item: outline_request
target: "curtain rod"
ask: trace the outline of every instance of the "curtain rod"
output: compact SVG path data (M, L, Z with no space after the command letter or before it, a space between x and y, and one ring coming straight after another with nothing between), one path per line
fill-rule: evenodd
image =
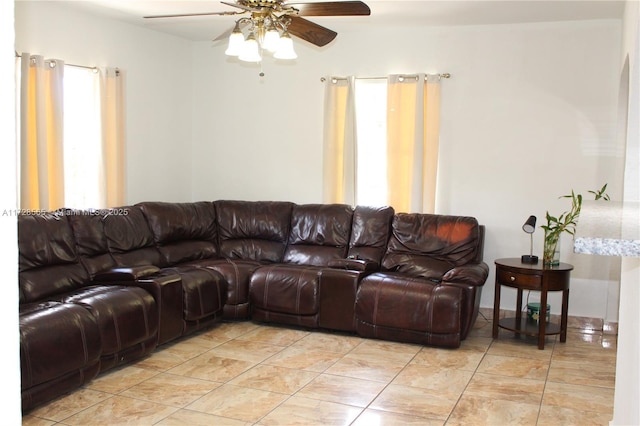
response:
M437 74L425 74L425 76L433 75L438 76L439 79L447 79L451 78L451 73L439 73ZM387 79L387 77L355 77L356 80L362 80ZM347 77L331 77L333 82L347 80ZM416 78L416 80L419 75L413 74L411 75L400 75L400 77L409 78ZM326 77L321 77L320 79L321 83L326 81Z
M64 62L66 66L69 66L79 68L92 70L96 73L98 71L98 67L94 66L89 66L72 64ZM15 56L20 58L23 56L16 51L15 52ZM116 75L119 75L120 72L118 68L116 68Z

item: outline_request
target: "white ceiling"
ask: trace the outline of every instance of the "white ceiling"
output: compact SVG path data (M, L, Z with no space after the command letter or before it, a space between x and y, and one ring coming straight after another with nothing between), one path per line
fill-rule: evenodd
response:
M359 26L365 27L383 25L424 25L435 26L499 24L599 19L621 19L625 1L609 0L422 0L391 1L387 0L363 0L371 7L371 16L343 17L308 17L309 20L332 29L338 32ZM142 16L151 15L214 12L237 10L214 0L154 0L77 0L68 2L71 6L148 28L196 41L210 40L230 29L237 18L233 16L217 16L146 19ZM291 0L292 4L304 0ZM307 0L310 2L322 0Z

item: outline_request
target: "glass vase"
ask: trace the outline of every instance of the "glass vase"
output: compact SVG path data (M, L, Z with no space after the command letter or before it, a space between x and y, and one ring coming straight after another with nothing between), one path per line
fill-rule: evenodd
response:
M543 260L544 266L558 266L560 263L560 240L561 232L550 232L546 231L545 233L543 253Z

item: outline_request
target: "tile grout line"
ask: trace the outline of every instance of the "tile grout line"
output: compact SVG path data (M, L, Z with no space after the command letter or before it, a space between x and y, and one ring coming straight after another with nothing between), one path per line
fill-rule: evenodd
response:
M306 329L306 334L291 341L287 341L285 346L281 343L276 344L272 341L248 339L248 335L266 324L259 324L254 326L250 329L244 328L242 332L232 338L225 337L227 340L221 343L217 343L212 347L202 349L199 344L192 346L199 351L197 355L191 355L186 359L168 369L153 369L142 366L137 367L154 373L151 377L147 377L138 384L143 383L164 374L177 376L180 377L180 374L168 373L170 369L184 364L229 342L257 342L262 344L280 347L279 351L266 357L255 363L249 368L230 379L224 382L217 382L206 379L198 378L198 379L217 383L221 385L228 384L237 377L259 366L273 366L272 364L268 364L269 360L286 350L312 334ZM488 345L482 348L483 352L473 370L466 370L472 372L471 376L458 397L443 424L451 421L456 410L469 388L471 381L478 377L480 364L486 359L489 352L499 341L489 336L493 324L482 315L485 325L475 328L475 330L470 330L470 337L477 337L488 340ZM254 424L258 423L275 410L279 408L293 397L297 395L303 389L323 374L330 375L334 375L326 372L331 367L353 354L369 340L366 339L360 339L355 346L349 348L347 352L341 353L339 357L330 361L327 366L321 371L313 371L314 375L310 380L290 394L282 393L286 398L257 420ZM351 422L352 425L361 419L366 410L370 409L374 401L382 395L399 376L411 366L426 346L422 345L408 360L403 363L402 368L389 379L384 382L378 382L384 384L379 391L374 394L365 406L358 406L336 402L338 404L356 408L360 411ZM550 341L548 344L551 353L548 359L546 375L545 376L543 389L540 398L536 420L536 424L540 423L542 409L544 408L543 400L550 382L552 363L553 365L554 355L558 355L561 347L558 336L551 336ZM84 387L85 391L98 392L104 394L108 397L83 408L56 423L61 425L68 419L93 407L98 404L103 403L118 396L146 402L156 402L148 399L143 399L137 395L124 397L122 393L138 385L131 385L115 393L101 391ZM200 413L207 413L193 410L189 410L184 407L179 407L158 403L167 407L174 409L172 413L167 415L165 419L182 410ZM574 328L573 332L589 335L588 331ZM609 389L610 386L601 385L583 385L586 386ZM129 366L136 366L137 363L124 365L118 368L123 369ZM57 422L47 417L38 416L33 417ZM208 392L186 405L187 406L203 397L209 393ZM597 342L589 340L583 340L591 344L596 344ZM285 365L283 368L294 370L299 370L296 368L290 368ZM559 379L558 383L562 383L573 384ZM426 419L436 420L434 417L423 417ZM339 374L335 376L347 378L351 376L343 376ZM401 413L389 411L390 414L403 414ZM518 358L517 354L513 353L510 356ZM182 344L186 340L176 343L176 345ZM335 335L342 337L342 332ZM115 369L105 373L116 372ZM196 336L203 336L207 333L203 333ZM229 418L223 415L219 415L220 417ZM212 412L207 414L215 415ZM613 359L615 359L615 350L614 355ZM474 344L475 347L480 346ZM185 350L184 354L188 354Z
M552 345L546 376L545 377L543 389L541 394L538 408L538 412L536 418L536 426L540 421L540 417L543 407L543 403L551 370L551 366L553 358L554 353L559 339L554 335L553 347ZM545 344L546 347L546 341Z
M342 355L338 360L334 361L332 365L327 367L321 372L312 371L316 374L315 377L306 384L291 394L286 397L285 399L263 415L256 421L251 424L255 425L258 424L265 418L276 410L288 401L294 396L301 390L314 380L321 375L333 365L334 365L347 354L354 349L353 347L350 351ZM307 331L306 335L288 344L283 350L277 353L280 353L287 349L292 347L296 343L311 335L311 331ZM260 365L277 354L273 354L273 355L260 362L260 363L256 365ZM299 370L297 369L291 368L291 370ZM264 365L270 365L269 363ZM300 371L306 371L305 369ZM356 347L360 345L359 343Z
M403 367L399 372L394 375L394 377L389 380L384 386L370 401L362 410L358 416L349 424L353 425L367 409L369 409L371 405L393 382L404 370L407 366L411 364L411 363L422 349L421 347Z
M496 339L490 338L492 339L490 343L486 348L482 356L476 366L469 380L462 391L459 396L444 422L443 425L447 424L455 410L468 388L470 383L474 378L478 372L478 369L482 363L489 351L489 350L494 343ZM491 326L491 322L483 315L482 316L487 322L487 326Z

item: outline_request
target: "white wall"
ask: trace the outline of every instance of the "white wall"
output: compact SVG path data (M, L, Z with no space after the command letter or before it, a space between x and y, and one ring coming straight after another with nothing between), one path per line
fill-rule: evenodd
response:
M8 425L21 425L21 415L19 343L18 314L18 275L16 266L18 262L17 231L17 220L14 214L3 214L16 208L17 189L16 164L15 103L13 86L15 81L14 62L12 55L14 37L13 6L12 2L0 2L0 50L2 54L0 61L0 137L2 141L0 151L0 210L0 233L4 238L0 239L0 269L4 271L2 289L0 293L0 339L3 343L3 360L0 364L0 370L2 398L0 404L0 412L2 412L2 423Z
M623 258L621 266L618 344L614 401L614 415L610 425L623 425L640 424L640 407L638 403L640 396L640 344L638 337L640 330L640 313L637 308L640 301L640 289L638 285L640 278L640 258ZM638 122L640 107L640 4L636 1L627 1L625 7L622 42L622 54L620 69L625 70L628 65L628 84L629 90L628 113L628 125L626 135L626 156L624 190L624 200L630 202L640 202L640 126Z
M382 76L390 73L449 72L453 78L443 81L440 172L438 213L472 215L487 227L485 259L492 269L483 293L482 307L493 307L493 259L519 256L529 251L529 239L520 226L531 213L542 223L546 210L556 215L569 208L568 201L557 199L572 189L584 193L607 182L613 199L622 197L623 148L615 136L621 43L621 22L611 20L492 26L426 27L376 29L332 24L339 34L335 42L323 49L295 40L299 59L293 64L277 64L270 59L264 61L265 78L258 77L260 69L225 58L225 43L196 43L82 13L59 2L17 2L16 49L64 59L71 63L119 66L127 75L128 202L154 199L171 201L223 199L288 200L300 203L321 201L323 86L319 77L327 75ZM562 242L562 260L574 264L569 314L614 320L618 317L608 300L616 300L620 270L619 260L572 254L570 237ZM541 255L543 235L539 228L535 234L535 253ZM505 291L504 307L515 307L515 295ZM559 313L559 297L551 297L552 312Z
M320 202L321 182L323 75L383 76L390 73L449 72L453 78L443 81L439 195L437 213L473 215L488 227L484 256L492 271L483 293L482 306L493 307L493 259L518 256L529 251L529 238L520 228L529 214L536 214L540 226L548 209L555 216L570 207L568 200L557 199L574 189L585 194L608 181L610 195L617 200L621 194L624 149L616 137L619 60L621 37L619 20L494 26L371 29L335 28L340 35L327 49L316 49L296 41L299 58L294 65L278 65L270 58L264 61L265 78L258 77L259 69L229 60L224 55L225 44L198 43L194 44L193 198L285 199L297 202ZM572 242L567 234L562 244L562 261L574 264L569 314L615 320L618 313L605 302L616 296L620 260L608 258L595 259L572 253ZM535 234L535 253L541 255L543 234L539 228ZM503 306L515 307L515 294L507 293ZM551 298L552 311L559 313L560 295Z
M16 33L15 49L20 53L25 52L63 59L68 63L89 66L114 66L120 69L125 80L126 114L126 202L131 203L148 200L185 201L191 200L189 170L191 166L191 88L190 73L191 67L190 42L179 38L83 13L68 7L62 2L34 2L20 1L15 3Z

